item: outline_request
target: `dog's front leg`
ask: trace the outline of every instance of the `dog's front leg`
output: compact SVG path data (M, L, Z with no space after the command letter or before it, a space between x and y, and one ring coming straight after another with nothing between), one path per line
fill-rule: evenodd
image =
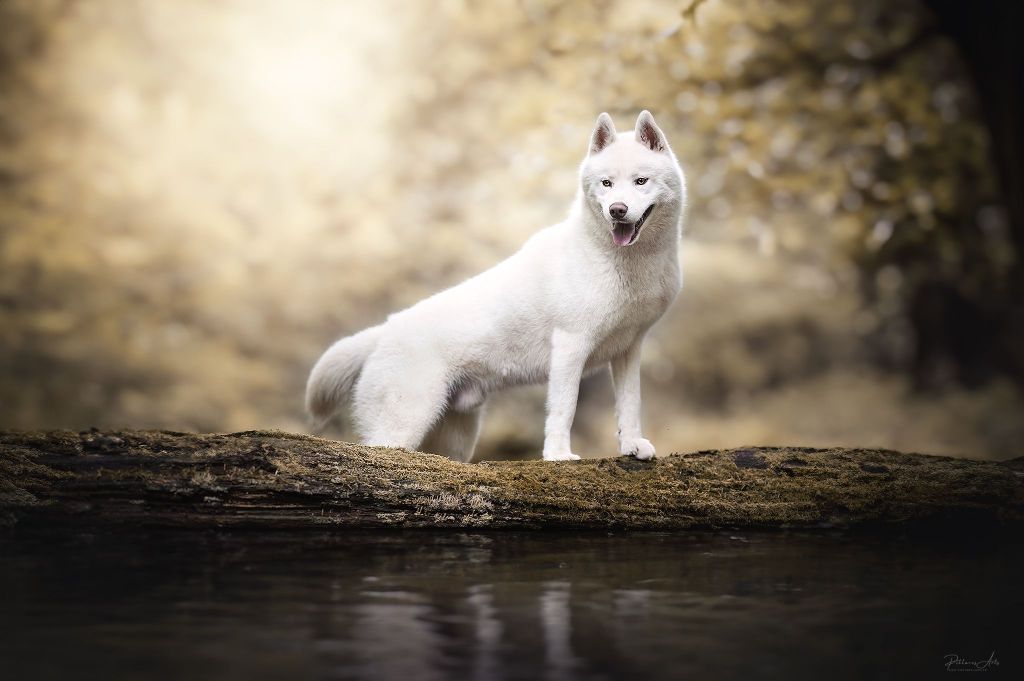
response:
M641 333L624 354L610 361L614 387L620 454L625 455L634 455L637 459L646 460L654 456L655 450L652 444L642 436L641 417L641 394L640 359L643 336Z
M591 348L583 335L557 330L552 334L552 343L549 378L543 459L549 461L575 460L581 458L571 452L570 441L570 432L576 409L580 382L586 361Z

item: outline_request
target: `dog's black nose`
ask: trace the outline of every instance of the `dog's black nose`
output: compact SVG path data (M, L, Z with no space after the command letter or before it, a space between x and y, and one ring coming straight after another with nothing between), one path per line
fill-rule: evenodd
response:
M609 205L609 214L614 219L620 220L625 217L628 207L624 203L619 202Z

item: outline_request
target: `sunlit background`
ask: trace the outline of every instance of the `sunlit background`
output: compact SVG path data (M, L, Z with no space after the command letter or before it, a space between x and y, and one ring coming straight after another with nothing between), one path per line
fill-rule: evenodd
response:
M691 195L683 257L687 287L644 351L645 422L660 452L756 444L860 445L986 457L1020 456L1024 432L1021 243L1019 90L1003 82L998 59L1008 27L997 9L981 10L989 38L978 42L955 2L907 0L500 2L178 0L3 0L0 20L0 428L156 427L208 431L277 428L306 431L301 399L308 369L330 342L501 260L538 229L562 219L575 192L576 174L596 114L606 110L626 129L642 107L652 109L688 173ZM542 439L544 389L518 389L491 401L480 457L536 456ZM576 452L597 457L615 453L610 381L602 375L585 382L575 428Z

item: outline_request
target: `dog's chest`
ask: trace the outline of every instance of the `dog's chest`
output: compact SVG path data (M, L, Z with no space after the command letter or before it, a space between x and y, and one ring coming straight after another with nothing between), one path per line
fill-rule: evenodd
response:
M656 267L643 267L623 268L616 270L614 284L606 293L608 304L608 312L613 326L646 326L657 320L669 306L679 291L680 281L678 266L674 263L668 262Z
M594 322L597 327L597 334L601 339L595 354L601 359L618 354L631 344L638 333L647 328L663 315L674 299L680 288L679 270L670 264L662 268L618 273L612 285L603 290L594 289L591 311L595 316Z

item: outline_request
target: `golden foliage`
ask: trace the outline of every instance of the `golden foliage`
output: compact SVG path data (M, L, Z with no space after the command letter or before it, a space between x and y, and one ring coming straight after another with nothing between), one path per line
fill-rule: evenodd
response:
M437 3L230 2L65 3L22 0L0 4L0 354L3 427L130 425L224 430L257 427L302 428L301 395L307 369L330 341L502 259L537 229L562 217L575 191L575 171L596 113L607 109L623 128L642 107L654 111L688 172L691 194L684 296L654 338L646 362L651 409L662 449L739 445L745 436L796 444L892 444L893 433L856 418L825 430L805 427L825 395L888 405L894 415L909 414L900 377L864 381L861 368L880 359L905 367L913 345L905 310L917 283L938 273L978 297L996 285L1014 261L989 161L989 142L959 58L916 1L749 0ZM493 410L483 449L492 453L539 446L540 391L523 391ZM924 425L904 448L1002 453L1021 433L971 424L939 435ZM592 452L610 450L604 396L587 387L579 424ZM974 398L998 411L1013 409L1017 398L998 385ZM944 423L955 393L936 400L919 423ZM828 376L859 376L837 388ZM683 427L679 413L704 415Z

